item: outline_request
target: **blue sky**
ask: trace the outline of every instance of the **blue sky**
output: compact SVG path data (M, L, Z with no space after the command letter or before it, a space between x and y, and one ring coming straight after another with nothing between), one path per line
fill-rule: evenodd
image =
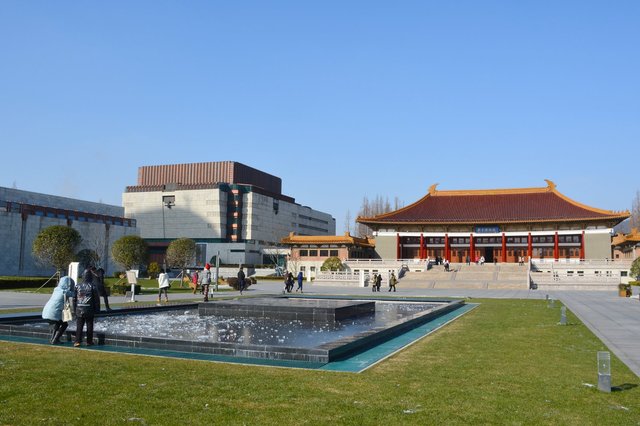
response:
M639 186L638 161L640 147L640 1L407 1L397 2L353 1L291 2L153 1L66 2L7 0L0 2L0 138L2 145L1 186L121 205L123 187L135 184L140 165L231 160L239 161L283 178L283 191L302 204L330 213L337 219L337 232L342 234L347 210L355 217L363 196L396 196L408 204L422 197L433 182L442 190L545 186L544 178L553 180L564 194L586 204L610 210L628 210Z

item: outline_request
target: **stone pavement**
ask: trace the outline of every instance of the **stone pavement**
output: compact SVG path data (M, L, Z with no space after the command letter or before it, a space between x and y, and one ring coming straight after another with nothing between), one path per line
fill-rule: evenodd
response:
M551 292L526 290L448 289L438 289L402 288L400 283L394 296L460 297L465 298L543 299L547 296L560 300L570 310L624 363L640 378L640 302L637 298L623 298L614 293L595 291L557 291ZM48 299L50 295L1 291L0 296L0 309L42 307ZM304 283L305 294L329 294L362 296L378 294L381 296L390 295L385 289L380 293L372 293L370 288L352 287L320 286ZM248 296L282 294L283 285L279 282L264 281L252 286L244 293ZM189 293L169 293L170 300L202 300L202 296ZM240 292L230 291L222 291L214 294L214 297L238 297ZM141 295L136 297L137 301L151 302L156 300L156 295ZM127 300L122 296L110 297L110 303L123 303ZM594 370L596 365L596 359L594 353Z

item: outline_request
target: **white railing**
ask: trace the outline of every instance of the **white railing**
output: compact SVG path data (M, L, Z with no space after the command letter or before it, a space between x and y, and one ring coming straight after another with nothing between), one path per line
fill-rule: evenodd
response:
M628 260L599 259L589 259L585 260L573 259L531 259L531 262L534 266L538 264L543 265L555 265L565 267L578 266L583 265L588 266L601 267L610 266L618 268L629 268L632 261Z
M337 271L321 271L316 273L315 280L342 281L355 281L359 280L360 274L358 273L347 272Z
M597 276L593 275L577 276L566 276L534 273L531 276L532 282L536 284L558 283L581 284L586 283L609 284L620 284L620 277L612 276Z
M345 260L345 263L364 264L370 264L374 265L383 264L426 264L426 259L424 260L417 259L411 258L413 259L349 259ZM433 262L433 259L430 260Z

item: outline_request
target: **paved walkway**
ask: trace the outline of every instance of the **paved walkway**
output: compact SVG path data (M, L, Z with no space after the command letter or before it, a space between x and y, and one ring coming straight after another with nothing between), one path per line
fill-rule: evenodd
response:
M399 284L399 290L394 295L403 296L524 299L544 299L547 295L560 300L622 361L640 378L640 301L636 298L623 298L609 292L563 291L550 292L523 290L447 289L402 289ZM2 291L0 295L0 309L42 307L48 299L50 295ZM317 286L305 283L306 294L372 295L370 288L351 287ZM253 296L282 293L282 284L278 282L262 282L251 287L245 294ZM202 296L189 293L172 293L169 299L194 300L200 301ZM156 300L156 295L140 295L135 298L140 301L149 302ZM221 291L213 297L239 296L239 292ZM121 296L110 297L110 303L122 303L127 301ZM388 295L383 290L380 295ZM594 367L596 362L594 357Z

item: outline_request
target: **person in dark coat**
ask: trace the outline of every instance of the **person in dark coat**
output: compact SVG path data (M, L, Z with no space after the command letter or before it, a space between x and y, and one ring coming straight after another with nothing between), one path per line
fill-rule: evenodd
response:
M382 282L382 275L380 274L379 273L376 277L376 284L377 292L380 292L380 290Z
M99 268L93 271L95 278L95 282L98 292L99 296L103 298L105 306L106 311L110 311L112 310L109 305L108 295L104 283L104 276L105 272L103 268Z
M240 296L243 293L245 285L245 274L241 265L240 268L237 274L238 283L238 287L240 291Z
M289 294L293 289L294 283L294 278L292 272L288 272L287 276L286 285L286 290Z
M302 271L299 271L297 278L298 288L297 286L296 292L300 291L300 293L302 293L303 285L303 275Z
M91 270L86 269L83 274L83 279L81 283L76 286L76 291L73 300L74 309L76 314L76 336L74 346L79 348L83 339L83 330L86 323L87 337L87 346L93 346L93 328L95 315L99 310L99 296L97 288L94 282L94 276Z
M55 288L49 300L45 305L43 309L42 316L49 324L51 334L50 341L51 344L56 344L60 343L60 339L63 335L68 326L67 322L62 321L62 312L64 305L66 299L72 299L74 295L74 282L70 277L66 276L61 278L58 284Z

